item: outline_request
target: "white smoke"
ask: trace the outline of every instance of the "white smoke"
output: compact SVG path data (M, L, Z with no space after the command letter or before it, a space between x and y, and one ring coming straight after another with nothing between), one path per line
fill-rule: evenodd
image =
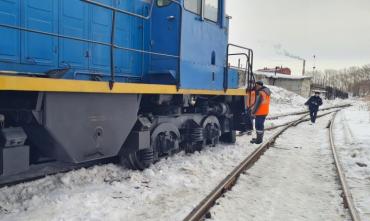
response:
M273 46L275 47L274 48L277 54L286 56L291 58L296 59L303 61L306 59L299 57L301 56L295 55L291 53L285 49L283 48L281 44L277 44Z

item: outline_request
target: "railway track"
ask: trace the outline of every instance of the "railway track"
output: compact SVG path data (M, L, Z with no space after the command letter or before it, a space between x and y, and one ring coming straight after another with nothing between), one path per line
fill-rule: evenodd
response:
M301 111L288 113L284 114L270 116L265 119L270 120L275 120L280 118L285 117L291 116L298 115L308 114L310 112L306 110L305 111ZM344 105L333 106L331 107L321 108L320 111L324 111L333 109L338 108L343 108L351 106L351 104L342 104Z
M209 211L215 204L218 199L223 196L226 192L231 190L236 183L240 175L253 166L264 153L274 144L276 139L283 133L290 128L294 127L301 123L309 120L306 114L298 119L290 122L285 125L280 125L280 129L272 135L272 137L263 143L254 151L252 153L218 184L216 188L215 188L185 217L184 221L196 221L211 217L210 216ZM350 195L348 191L348 186L343 187L344 192L343 196L345 201L345 206L348 205L349 210L354 209L353 205L348 198ZM318 118L332 114L335 116L339 109L333 111L319 115ZM351 217L355 217L353 220L355 221L359 221L351 211ZM330 131L332 131L332 125L334 124L330 124ZM348 105L340 107L341 108L349 107ZM346 180L341 178L341 183ZM332 144L332 132L330 134ZM337 107L333 107L329 109L339 108ZM341 174L340 177L343 173L341 172L337 172Z
M310 113L307 111L302 111L300 112L293 112L289 114L278 115L270 117L267 117L266 120L274 120L285 117L292 116L297 116L302 115L302 117L304 117L308 115ZM326 112L318 115L318 117L322 117L337 111L339 109L349 107L352 105L350 104L346 104L344 105L334 106L321 109L320 112L332 110L334 109L334 111ZM281 124L268 127L265 128L266 131L274 130L275 129L285 126L289 125L292 122L297 121L295 120L291 121L290 121ZM242 136L245 134L243 133L239 134L236 136ZM309 119L305 119L304 121L309 121ZM299 119L301 119L300 117Z
M113 158L104 160L100 160L84 164L74 166L72 165L63 165L65 164L57 165L51 165L46 168L41 169L37 166L34 166L31 171L33 173L29 176L25 176L20 178L23 174L15 175L9 179L10 180L5 181L0 178L0 188L7 186L12 186L21 183L34 181L45 177L46 176L54 175L60 173L65 173L74 170L82 168L87 168L93 166L97 164L102 165L109 163L117 163L117 159ZM308 119L303 119L307 116L307 112L296 112L292 115L303 115L299 118L302 122L310 120ZM272 130L281 127L286 126L291 122L279 125L268 128L265 130ZM350 105L341 105L339 106L335 106L323 109L324 110L328 110L346 107ZM329 113L322 114L317 117L324 116L333 112ZM288 116L286 115L281 115L280 117Z
M334 140L334 136L333 131L335 119L337 113L335 113L330 121L329 130L329 134L330 144L333 155L334 160L340 183L343 192L342 195L344 206L346 208L347 208L353 221L361 221L360 217L356 208L355 207L354 203L353 198L349 189L344 172L343 173L342 165L338 156L338 152L337 152Z
M268 131L270 130L273 130L281 127L289 125L291 122L295 122L293 121L288 122L283 124L272 126L264 129ZM317 117L320 118L336 112L339 110L334 110L332 111L327 112L320 114L319 113ZM308 117L307 119L303 119L298 123L307 122L305 121L310 121L310 120ZM304 117L308 116L308 114L305 114ZM333 107L332 109L334 109ZM328 110L330 110L329 108Z

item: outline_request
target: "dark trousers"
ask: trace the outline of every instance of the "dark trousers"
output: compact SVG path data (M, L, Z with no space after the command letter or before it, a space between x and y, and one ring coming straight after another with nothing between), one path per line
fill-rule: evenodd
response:
M244 130L242 131L246 132L249 131L253 131L253 120L249 111L247 111L242 115L242 119L244 126Z
M264 123L266 119L266 116L256 116L255 119L255 124L256 132L259 133L263 133L264 131Z
M311 122L314 123L315 123L317 116L317 114L318 110L310 110L310 114Z

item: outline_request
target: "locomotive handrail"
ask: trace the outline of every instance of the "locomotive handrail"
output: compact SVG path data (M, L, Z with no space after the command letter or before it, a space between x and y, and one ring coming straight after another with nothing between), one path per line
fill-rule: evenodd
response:
M255 78L252 72L247 71L248 70L252 70L252 68L249 62L250 60L250 53L249 55L245 53L234 53L232 54L228 54L228 56L237 56L244 55L247 59L246 63L246 67L248 66L247 70L246 68L246 76L247 86L246 90L248 90L249 96L248 94L249 103L251 104L252 100L252 97L250 96L250 92L253 87L253 83L251 83L255 81ZM253 106L253 105L250 105L250 107Z
M114 42L115 36L114 38L115 30L115 22L116 12L119 12L146 20L150 19L151 18L155 0L151 0L150 9L147 16L144 16L140 15L120 9L104 4L96 2L92 0L80 0L83 2L92 4L96 6L104 8L112 11L112 20L111 41L111 45L110 43L111 51L111 79L109 83L110 90L111 88L112 90L115 79L114 66ZM178 58L178 69L176 73L176 85L178 91L180 87L180 67L181 61L180 57L181 53L181 35L182 11L182 7L181 3L175 0L169 0L172 2L176 4L180 7L180 19L179 40L178 44L179 48L179 54L174 58ZM157 53L153 55L161 55ZM152 54L154 53L150 53L148 54Z
M178 69L176 73L176 86L178 90L180 87L180 79L181 49L181 37L182 13L183 9L181 3L175 0L168 0L179 6L180 10L179 32L180 32L178 41L179 48L179 52L177 55L155 52L151 51L132 48L120 46L114 43L115 39L114 37L115 33L115 25L114 25L116 18L115 13L118 12L126 14L143 19L150 19L153 9L155 0L152 0L150 10L147 16L143 16L123 10L112 7L90 0L80 0L80 1L102 7L108 9L112 10L112 23L111 38L109 43L99 41L64 35L32 29L23 27L0 23L0 27L18 30L21 31L28 32L66 39L106 46L111 48L111 54L110 52L111 59L110 63L111 68L110 72L111 72L110 88L112 88L115 79L114 66L114 54L113 50L116 49L145 54L167 57L168 58L173 58L178 60Z
M151 0L150 7L150 9L147 16L145 16L131 12L114 7L112 7L108 5L91 0L80 0L83 2L91 4L97 6L107 9L117 12L118 12L132 16L146 20L150 19L151 17L154 5L154 1L156 0Z
M12 29L39 34L60 38L72 40L89 43L110 47L111 51L110 55L111 57L110 61L111 71L110 69L111 75L111 79L109 83L110 88L112 89L115 80L114 65L114 49L116 49L128 51L145 54L161 56L165 57L178 59L178 68L177 75L178 81L177 86L179 89L179 83L180 73L178 73L180 70L180 57L181 53L179 49L179 55L168 54L155 52L127 47L119 46L114 43L115 39L114 37L115 33L115 27L116 13L117 11L122 13L127 14L144 19L148 19L151 17L154 4L154 0L152 2L150 11L147 16L142 16L122 10L89 0L80 0L83 2L92 4L108 9L112 10L112 23L111 38L109 43L93 40L86 39L82 38L48 32L31 29L19 26L4 24L0 23L0 27ZM172 2L180 6L181 19L182 21L182 7L180 3L174 0L169 0ZM179 38L179 45L181 45L180 40ZM179 31L181 32L181 27ZM181 26L181 20L180 23Z
M249 55L251 59L250 61L251 65L252 70L253 69L254 53L252 49L241 46L235 44L229 43L227 47L227 54L229 54L230 47L233 47L245 50L247 50ZM228 62L228 57L227 60Z
M246 68L250 69L249 68L249 64L250 56L248 54L244 53L234 53L232 54L228 54L229 58L231 56L245 56L246 58ZM247 70L245 74L245 76L248 83L249 81L250 83L250 76ZM248 84L247 88L249 88L249 83ZM225 79L228 79L228 75L227 78Z
M145 16L131 12L121 9L114 7L101 3L91 0L81 0L81 1L107 9L125 14L139 18L146 20L150 19L151 17L154 5L154 2L157 0L151 0L150 7L150 9L147 16ZM181 5L178 1L172 0L168 0L176 4Z
M249 55L245 53L232 53L234 54L229 54L229 56L238 56L242 55L246 56L247 60L246 63L246 67L248 67L248 73L246 73L246 79L248 83L247 84L247 89L251 89L253 85L252 86L252 82L256 81L255 80L255 77L252 70L254 70L251 68L253 68L251 64L247 61L250 59L250 55Z
M228 67L229 63L229 56L238 56L242 55L246 56L247 60L247 63L245 71L246 72L247 88L250 89L252 88L252 79L254 82L253 69L253 64L254 54L252 49L241 46L234 44L229 43L227 46L226 68L224 79L224 90L226 91L228 88L228 81L229 71ZM229 53L230 49L230 47L234 47L240 49L245 50L248 52L246 53L235 53L231 54Z
M79 41L83 42L96 44L106 46L112 46L110 45L112 44L99 41L85 39L71 36L57 34L49 32L47 32L31 29L11 25L3 24L0 23L0 27L3 27L12 29L16 29L21 31L25 31L34 33L46 35L54 37L64 38L66 39ZM125 50L135 52L149 54L161 56L176 58L180 58L179 57L178 55L174 55L161 53L148 51L137 49L119 46L115 44L114 43L114 47L117 49Z

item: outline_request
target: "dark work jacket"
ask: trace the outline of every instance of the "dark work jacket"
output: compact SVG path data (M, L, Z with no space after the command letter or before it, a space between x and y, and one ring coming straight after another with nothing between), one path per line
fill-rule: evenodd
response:
M311 96L307 102L304 104L309 106L310 111L317 111L319 110L319 106L321 106L323 104L322 99L318 96Z

